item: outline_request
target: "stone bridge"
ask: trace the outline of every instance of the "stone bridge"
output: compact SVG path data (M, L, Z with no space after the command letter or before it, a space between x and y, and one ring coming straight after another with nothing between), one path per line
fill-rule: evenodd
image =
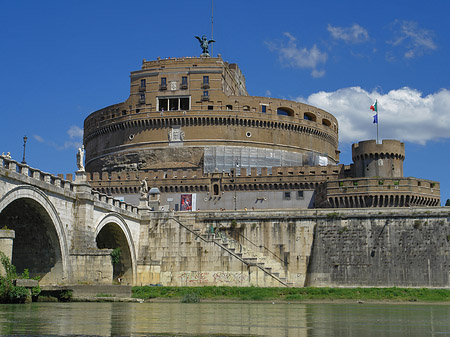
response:
M52 175L19 163L6 157L0 157L0 228L13 230L13 238L12 260L19 273L28 268L31 277L40 276L42 284L81 283L109 283L118 279L129 284L135 284L137 265L137 245L140 233L140 217L138 208L94 191L86 182L85 172L77 172L74 182L69 174L66 180L61 176ZM111 259L112 250L120 247L120 258L118 263L112 264ZM3 240L8 240L12 235L7 235Z

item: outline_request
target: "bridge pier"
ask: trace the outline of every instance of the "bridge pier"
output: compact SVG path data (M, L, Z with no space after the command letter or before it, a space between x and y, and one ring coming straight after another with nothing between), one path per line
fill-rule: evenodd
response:
M15 233L14 230L5 229L1 229L3 230L0 230L0 251L4 253L7 258L11 261L12 260L13 242L15 237ZM6 274L5 270L2 264L0 262L0 274L1 276L5 276Z

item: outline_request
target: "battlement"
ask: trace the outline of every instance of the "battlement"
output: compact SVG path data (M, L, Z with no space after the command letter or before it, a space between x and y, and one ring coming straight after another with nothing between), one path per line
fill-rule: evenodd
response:
M250 178L277 177L281 176L286 177L303 177L326 176L337 176L343 173L344 165L338 165L334 166L302 166L290 167L286 166L280 167L271 167L272 173L269 173L269 168L263 167L259 173L257 168L248 169L244 168L235 168L232 173L225 172L205 173L200 169L186 169L150 170L146 172L140 171L104 172L98 172L88 173L88 180L92 182L98 182L119 181L124 182L148 179L150 182L156 180L166 180L175 179L179 180L186 179L208 179L213 175L219 174L222 178L234 176L241 179Z
M397 140L390 140L384 139L381 144L377 144L375 140L368 140L359 142L352 145L352 158L355 163L359 160L370 157L376 157L376 159L384 157L389 158L390 157L403 160L405 157L405 148L404 143Z
M347 179L328 181L318 186L317 191L316 205L319 207L330 208L385 207L433 206L438 206L440 202L440 185L438 182L410 177L389 179L377 177L378 178L363 178Z

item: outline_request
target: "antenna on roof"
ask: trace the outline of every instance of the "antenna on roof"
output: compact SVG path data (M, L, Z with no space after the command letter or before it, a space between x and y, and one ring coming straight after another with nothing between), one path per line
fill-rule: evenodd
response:
M211 38L213 41L213 0L210 1L212 1L211 12L212 13L211 16ZM213 45L211 45L211 57L213 57Z

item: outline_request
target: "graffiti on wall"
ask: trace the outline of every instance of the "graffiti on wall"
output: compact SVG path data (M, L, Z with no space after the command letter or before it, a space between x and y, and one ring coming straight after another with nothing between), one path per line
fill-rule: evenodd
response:
M247 281L248 277L245 273L237 272L216 272L212 273L208 272L190 271L192 272L184 272L179 274L179 278L182 283L187 284L203 284L207 283L212 284L240 284Z

